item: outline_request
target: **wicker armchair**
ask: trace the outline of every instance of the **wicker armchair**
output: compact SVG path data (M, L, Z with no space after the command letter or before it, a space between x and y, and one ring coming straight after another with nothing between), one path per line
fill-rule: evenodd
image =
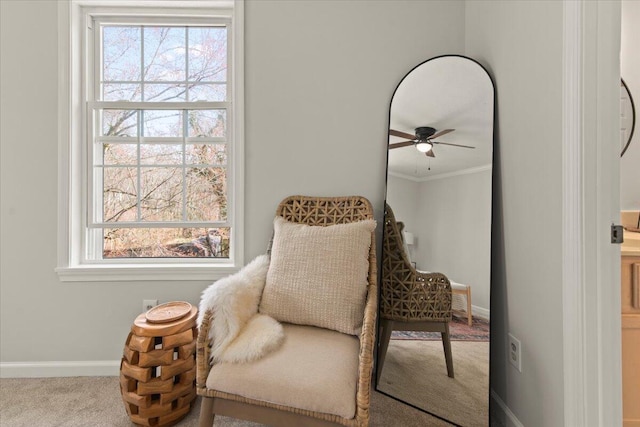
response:
M212 367L209 362L211 343L208 337L213 315L211 311L206 311L197 339L197 394L203 397L200 418L200 427L211 427L216 414L277 426L334 426L338 425L360 427L368 426L372 369L375 335L375 324L377 312L377 279L374 231L372 232L369 253L369 264L367 293L362 330L360 337L354 337L359 346L354 363L353 381L355 381L355 394L352 396L356 413L351 419L329 413L313 411L245 397L215 389L215 385L208 387L207 383ZM275 213L288 221L316 226L324 226L373 219L373 211L369 200L360 197L320 198L300 196L292 196L281 202ZM316 401L324 400L322 395L312 395ZM309 382L309 393L314 394L314 385ZM252 377L245 377L240 379L251 383ZM333 341L329 341L328 346L332 345ZM276 376L280 373L269 373Z
M416 270L412 265L405 251L401 231L390 206L386 203L384 226L379 333L377 378L379 382L392 330L441 332L447 368L448 376L454 378L454 373L449 332L449 323L452 317L452 292L450 282L445 275L438 273L423 273Z

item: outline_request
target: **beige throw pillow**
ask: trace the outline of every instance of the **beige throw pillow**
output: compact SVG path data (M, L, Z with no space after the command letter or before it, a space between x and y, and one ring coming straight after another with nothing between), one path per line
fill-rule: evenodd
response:
M328 226L310 226L302 224L290 223L278 216L274 221L274 238L272 247L271 258L259 311L283 322L321 327L357 336L361 330L367 289L369 264L368 257L371 240L371 232L377 227L374 220Z

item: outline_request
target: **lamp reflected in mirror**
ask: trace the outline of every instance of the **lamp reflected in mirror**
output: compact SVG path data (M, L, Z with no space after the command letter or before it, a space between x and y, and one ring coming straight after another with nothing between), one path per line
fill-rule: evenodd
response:
M489 380L491 216L494 100L494 85L487 71L475 60L457 55L445 55L420 63L403 78L393 95L389 116L387 187L383 235L376 379L376 390L459 426L489 426Z
M415 237L413 233L407 232L406 231L403 233L405 241L408 246L410 246L414 245L415 241Z

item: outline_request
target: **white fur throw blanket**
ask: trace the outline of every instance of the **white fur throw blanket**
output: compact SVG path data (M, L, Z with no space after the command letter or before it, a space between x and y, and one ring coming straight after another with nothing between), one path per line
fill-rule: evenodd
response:
M258 308L265 283L269 262L269 255L260 255L236 273L215 282L203 292L199 308L198 325L201 326L204 315L207 310L212 310L213 314L209 335L212 342L211 355L212 362L244 363L254 361L276 349L282 344L284 337L282 325L271 317L258 313Z

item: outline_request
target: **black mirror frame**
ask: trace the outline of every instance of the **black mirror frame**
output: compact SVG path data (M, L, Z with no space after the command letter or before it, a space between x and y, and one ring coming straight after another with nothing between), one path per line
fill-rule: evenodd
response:
M497 91L495 81L489 70L478 61L465 55L453 54L445 54L430 58L416 65L407 72L397 84L389 101L387 125L386 129L387 133L385 138L386 150L385 187L384 203L387 204L388 179L389 151L388 147L389 141L389 131L391 124L391 109L394 98L398 89L408 75L421 66L426 63L440 58L451 57L459 57L474 62L486 73L490 80L493 88L493 118L492 141L493 145L492 156L492 163L494 166L492 169L492 199L491 203L492 209L491 217L494 218L496 212L493 212L495 199L496 178L495 165L497 165L496 142L497 133L495 128L498 124L497 111ZM434 413L398 398L378 389L378 378L377 347L379 343L378 336L380 304L378 304L378 313L376 324L376 343L374 352L375 368L372 373L373 377L373 382L375 391L404 404L453 425L458 425L440 415ZM381 295L381 280L382 268L378 268L378 301L380 301ZM493 229L494 225L494 221L492 219L491 230L491 257L493 260L493 252L495 245L493 239L494 233ZM488 395L487 404L488 408L490 404L491 375L489 374ZM491 261L490 281L493 282L493 262ZM489 411L488 425L491 425L491 412ZM489 356L489 373L491 371L491 360ZM493 292L490 291L490 306L492 300ZM489 355L491 354L491 340L489 343ZM384 241L384 226L382 232L382 241ZM383 206L383 216L386 211Z
M636 115L635 106L633 98L625 81L621 77L621 83L625 89L630 101L631 105L632 121L632 125L630 133L627 141L621 152L620 157L624 155L628 148L632 140L634 134L636 121Z

